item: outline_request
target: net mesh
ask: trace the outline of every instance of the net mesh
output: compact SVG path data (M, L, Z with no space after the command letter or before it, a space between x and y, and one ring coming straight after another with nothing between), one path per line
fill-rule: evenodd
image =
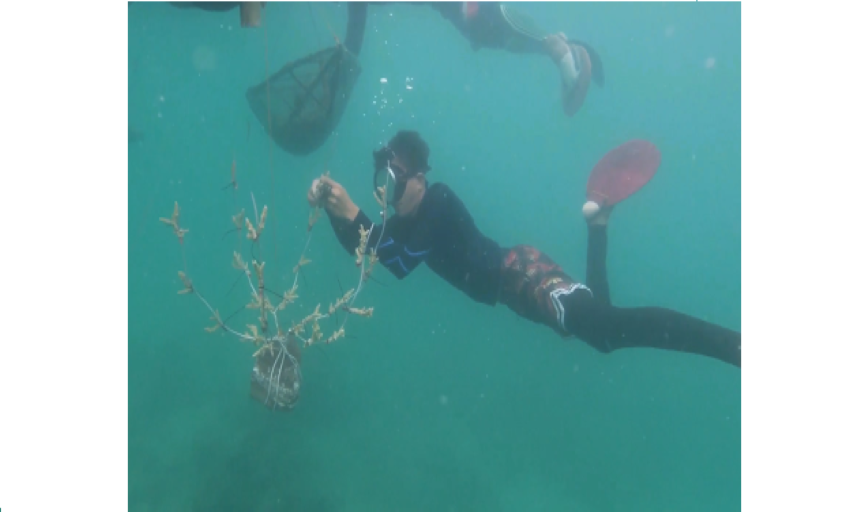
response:
M246 96L251 110L278 146L293 155L305 155L320 147L333 131L341 118L361 70L357 59L341 44L317 52L287 64L262 83L248 89Z
M296 342L289 338L277 338L260 351L255 358L251 376L251 397L273 410L289 410L295 407L300 395L302 375L300 369L301 352Z

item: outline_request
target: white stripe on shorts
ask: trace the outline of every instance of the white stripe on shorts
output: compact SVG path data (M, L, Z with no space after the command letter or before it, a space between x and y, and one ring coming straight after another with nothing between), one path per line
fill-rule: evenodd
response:
M592 292L586 285L579 283L575 283L570 286L560 287L550 292L550 296L555 309L556 309L556 317L559 324L565 332L569 332L565 325L565 310L559 296L568 295L579 289L583 289L589 292L593 296Z

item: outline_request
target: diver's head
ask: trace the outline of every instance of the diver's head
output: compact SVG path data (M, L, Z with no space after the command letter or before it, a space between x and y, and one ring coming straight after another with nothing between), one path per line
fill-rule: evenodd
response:
M394 208L397 215L410 215L416 212L425 192L427 185L425 174L431 169L428 164L429 150L428 146L416 131L400 131L389 141L388 145L374 153L375 174L374 179L375 188L385 186L387 203Z

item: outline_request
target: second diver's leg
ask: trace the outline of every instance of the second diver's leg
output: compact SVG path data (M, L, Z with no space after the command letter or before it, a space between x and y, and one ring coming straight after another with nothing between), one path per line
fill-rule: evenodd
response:
M549 56L560 70L562 81L562 91L565 113L572 117L584 103L594 69L601 73L601 62L591 47L568 41L562 33L552 34L541 28L532 18L516 9L498 2L428 2L431 6L447 19L468 39L475 50L482 48L502 49L514 53L544 55ZM599 84L603 83L603 78L599 76L594 79Z
M527 53L549 55L549 49L543 41L549 34L542 30L529 18L498 2L428 2L428 4L450 22L468 39L475 50L482 48L502 49L518 53ZM506 13L516 15L509 19Z

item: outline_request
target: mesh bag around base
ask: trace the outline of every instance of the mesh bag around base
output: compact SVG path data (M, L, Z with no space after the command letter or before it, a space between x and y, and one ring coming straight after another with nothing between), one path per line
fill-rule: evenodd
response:
M278 146L294 155L305 155L320 147L339 123L361 70L357 59L341 44L317 52L287 64L262 83L248 89L246 96L253 113Z
M295 407L300 395L302 377L300 368L301 354L300 349L294 340L286 338L282 340L272 340L271 349L262 350L256 357L251 375L251 383L250 396L272 410L289 410Z

